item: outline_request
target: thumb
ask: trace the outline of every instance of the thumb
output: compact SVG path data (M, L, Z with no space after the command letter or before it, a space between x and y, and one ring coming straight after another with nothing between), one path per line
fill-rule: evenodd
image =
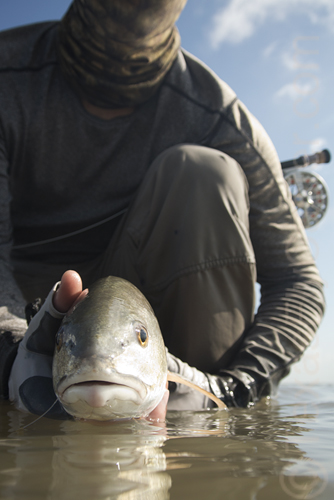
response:
M76 300L80 295L82 291L82 281L80 276L77 272L72 270L67 270L63 275L61 279L60 285L57 290L53 298L53 304L56 310L62 313L66 313L71 307Z

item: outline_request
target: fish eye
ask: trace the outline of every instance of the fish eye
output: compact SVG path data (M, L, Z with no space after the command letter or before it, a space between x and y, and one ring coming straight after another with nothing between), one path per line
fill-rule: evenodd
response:
M56 348L57 352L59 352L63 344L63 337L64 329L62 326L58 331L56 335L55 340Z
M145 327L141 326L137 326L135 329L139 342L142 347L146 347L148 343L148 337L149 339L148 333Z

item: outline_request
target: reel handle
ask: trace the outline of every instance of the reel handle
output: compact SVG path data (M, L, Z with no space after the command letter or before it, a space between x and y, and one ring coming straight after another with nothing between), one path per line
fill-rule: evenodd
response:
M311 155L303 155L297 158L290 160L282 162L281 165L283 170L285 169L297 167L304 167L314 163L320 164L325 163L329 163L331 159L331 155L328 149L323 150L315 153Z

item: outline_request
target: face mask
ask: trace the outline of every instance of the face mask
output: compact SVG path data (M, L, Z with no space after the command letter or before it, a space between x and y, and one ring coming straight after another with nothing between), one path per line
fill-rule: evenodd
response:
M164 77L173 64L180 46L180 37L175 24L187 0L74 0L61 22L59 28L58 56L63 74L75 91L96 106L111 108L136 106L146 101L157 91Z

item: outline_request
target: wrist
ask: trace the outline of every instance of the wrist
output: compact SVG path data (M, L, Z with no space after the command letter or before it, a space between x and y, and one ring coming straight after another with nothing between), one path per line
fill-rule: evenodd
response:
M12 367L16 357L20 341L22 340L23 336L14 335L12 332L5 330L0 330L0 399L5 400L9 398L9 394L8 383Z
M242 379L233 376L229 374L221 375L208 375L211 392L224 402L229 407L240 407L245 408L253 405L258 399L256 382L249 374L243 373Z

